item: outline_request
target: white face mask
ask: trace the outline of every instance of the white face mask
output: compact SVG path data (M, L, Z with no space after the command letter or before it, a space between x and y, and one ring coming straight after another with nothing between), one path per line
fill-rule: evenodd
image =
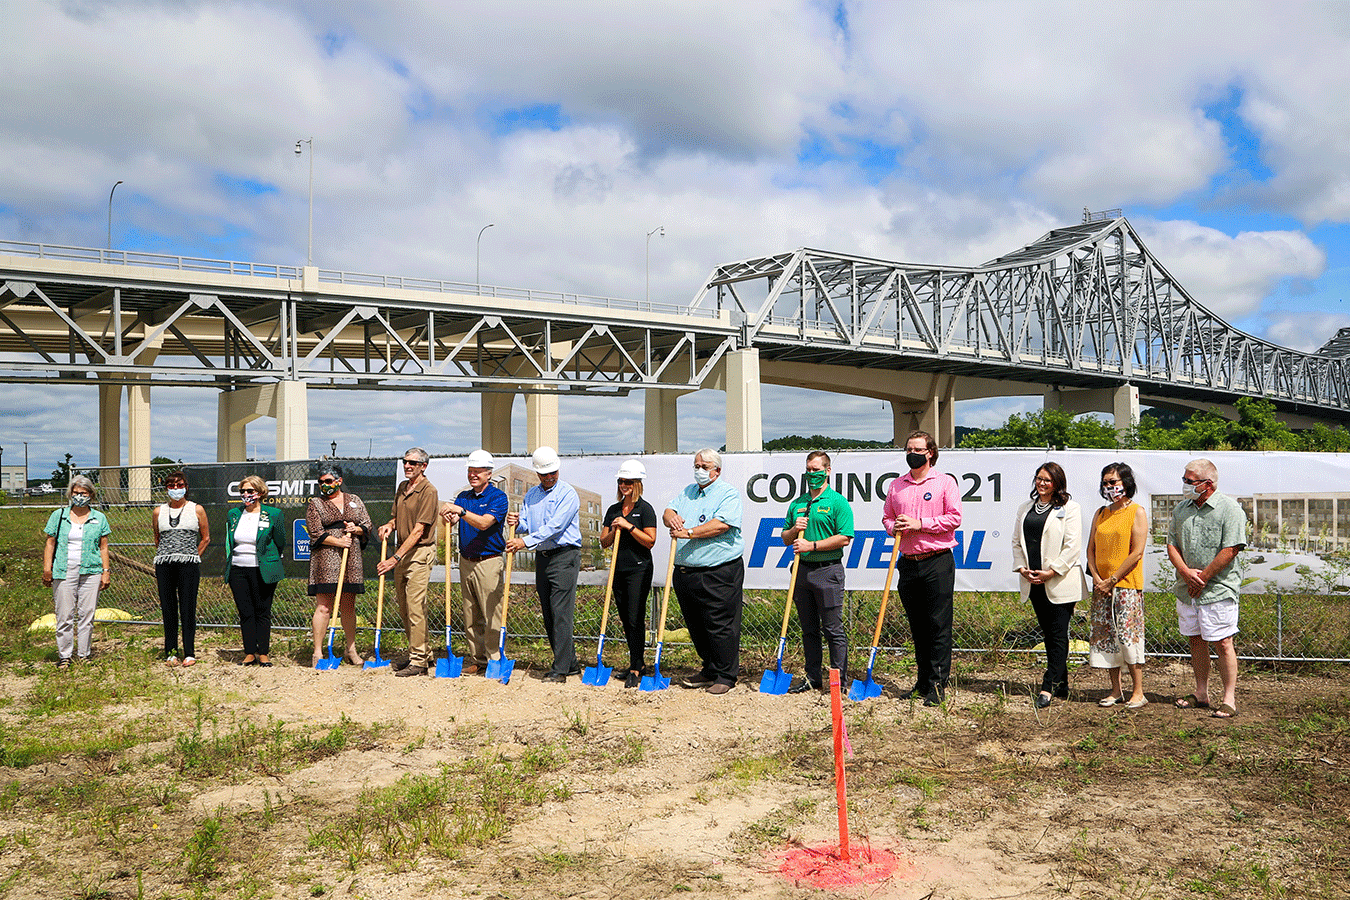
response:
M694 476L695 482L701 487L708 485L712 479L712 475L709 470L698 468L694 468Z
M1193 501L1198 500L1201 492L1198 485L1187 484L1183 483L1182 492L1183 498Z
M175 501L184 499L187 493L186 488L169 488L166 492L169 499Z

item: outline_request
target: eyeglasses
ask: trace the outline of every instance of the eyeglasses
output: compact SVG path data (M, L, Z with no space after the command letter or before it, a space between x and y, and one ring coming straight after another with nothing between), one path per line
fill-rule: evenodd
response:
M1119 485L1123 482L1117 479L1115 480L1104 480L1099 484L1103 487L1106 487L1114 485Z
M1210 479L1190 479L1183 476L1182 481L1188 485L1196 485L1208 483Z
M630 486L639 483L635 480L631 479L617 479L617 484L621 486Z
M426 464L421 461L417 460L413 460L403 459L401 463L405 466L422 466Z
M240 496L245 500L258 498L259 496L258 492L250 490L240 491Z
M318 484L329 485L333 485L338 482L334 479L330 478L328 479L320 479Z
M1039 484L1052 484L1054 483L1053 479L1045 477L1037 477L1033 480Z

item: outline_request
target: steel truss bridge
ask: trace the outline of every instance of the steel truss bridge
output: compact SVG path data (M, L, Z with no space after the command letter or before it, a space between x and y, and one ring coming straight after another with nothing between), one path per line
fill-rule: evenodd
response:
M730 310L742 324L742 342L759 349L761 358L864 368L894 368L1082 388L1100 388L1132 383L1152 399L1223 405L1241 396L1268 398L1284 411L1350 423L1350 329L1343 330L1316 354L1291 350L1241 332L1198 303L1147 249L1127 220L1117 214L1052 231L1022 249L975 267L922 266L807 249L722 265L714 271L693 302L694 309Z
M752 348L771 363L810 363L852 369L862 385L872 372L900 370L1073 388L1115 388L1131 383L1153 400L1223 405L1240 396L1270 398L1283 412L1350 423L1349 340L1333 341L1316 354L1283 348L1234 329L1191 297L1152 255L1126 220L1115 214L1054 231L1015 252L975 267L925 266L806 249L719 266L688 303L668 304L346 272L0 241L0 382L212 386L228 389L295 380L316 387L609 394L641 389L687 391L726 382L723 363L730 352Z

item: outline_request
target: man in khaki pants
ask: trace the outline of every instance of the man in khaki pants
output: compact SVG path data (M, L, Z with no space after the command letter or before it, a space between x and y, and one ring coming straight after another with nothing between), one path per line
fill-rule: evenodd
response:
M425 675L431 663L427 640L426 597L430 575L436 556L434 524L439 505L437 491L424 476L430 455L420 448L411 448L403 456L402 464L406 479L399 485L394 502L394 518L379 529L379 537L383 540L396 531L400 542L394 554L379 563L376 570L380 576L394 570L395 589L409 647L408 656L394 661L395 674L400 677Z
M490 482L495 460L486 450L479 449L468 455L467 466L469 488L457 495L455 501L442 504L441 514L446 523L459 526L459 560L467 649L463 675L484 673L488 661L500 658L498 638L501 627L504 595L503 564L504 539L502 532L509 505L508 496Z

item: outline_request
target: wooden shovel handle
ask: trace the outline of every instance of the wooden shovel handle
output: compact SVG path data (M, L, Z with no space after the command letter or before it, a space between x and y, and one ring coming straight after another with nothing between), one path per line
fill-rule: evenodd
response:
M897 534L894 539L894 545L890 560L881 604L871 647L877 647L887 607L900 549L900 538Z
M382 619L383 603L385 587L385 574L380 574L378 583L377 606L377 632L382 629ZM380 562L383 562L386 557L388 536L381 540Z
M672 537L667 573L663 593L660 621L657 637L658 644L663 641L664 634L675 561L675 554L677 546L677 539Z
M612 595L612 590L617 564L617 553L622 534L622 530L615 530L615 538L611 550L611 558L605 591L600 634L605 635L607 627L607 621Z
M790 611L792 607L793 596L800 558L800 554L794 554L790 569L790 581L785 604L780 635L780 643L785 639L788 628L790 615Z
M509 610L511 582L515 552L506 552L506 561L504 569L504 590L502 610L502 617L503 629L506 625L508 609ZM515 538L515 525L508 525L506 541L509 542Z

